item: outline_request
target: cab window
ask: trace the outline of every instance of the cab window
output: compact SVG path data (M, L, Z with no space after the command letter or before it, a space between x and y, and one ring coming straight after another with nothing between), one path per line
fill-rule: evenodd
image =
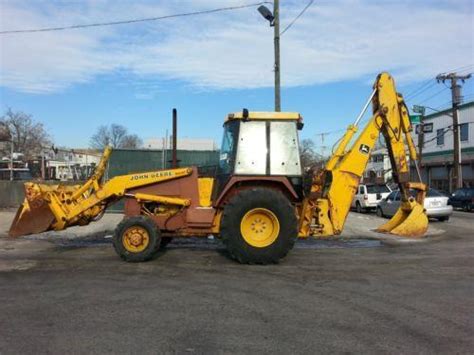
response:
M225 124L224 133L220 152L219 165L219 174L231 174L233 170L233 166L235 161L236 146L238 133L238 121L233 121Z

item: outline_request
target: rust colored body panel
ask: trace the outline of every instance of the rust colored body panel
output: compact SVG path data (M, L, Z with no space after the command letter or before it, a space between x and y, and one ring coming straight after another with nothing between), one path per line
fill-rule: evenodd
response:
M216 225L218 231L218 212L226 202L236 194L242 190L258 186L263 186L277 189L286 195L292 202L299 202L299 197L286 177L267 177L263 176L253 177L235 176L231 177L217 199L213 207L206 207L200 206L197 168L193 168L192 174L181 178L130 190L130 195L140 193L170 197L177 197L189 199L191 202L190 206L183 208L175 214L170 216L166 215L149 215L162 231L163 235L168 235L176 237L197 236L206 236L210 234L216 234ZM132 197L126 198L124 212L126 216L137 216L142 214L142 207L139 201Z
M212 207L204 207L200 206L197 168L193 166L191 175L177 179L129 190L130 195L141 193L170 197L188 198L191 202L189 206L181 209L175 214L170 216L166 215L149 215L164 233L172 233L175 237L194 235L198 236L201 235L206 236L211 233L215 215L216 215L216 209ZM137 216L141 214L141 204L134 198L126 198L125 207L124 212L126 216Z
M23 210L26 208L23 205L19 208L9 230L9 237L18 237L24 235L44 232L44 231L48 229L55 219L54 216L46 202L36 207L33 207L27 210ZM22 216L20 224L20 216Z

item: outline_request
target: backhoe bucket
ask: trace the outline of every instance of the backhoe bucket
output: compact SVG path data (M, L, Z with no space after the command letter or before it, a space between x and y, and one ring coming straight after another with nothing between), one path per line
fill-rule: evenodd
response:
M423 237L428 228L428 219L424 210L423 206L415 201L411 202L408 202L406 206L401 206L393 217L388 222L381 226L376 231L378 232L389 233L401 236L419 238Z
M31 183L25 183L25 199L23 203L19 208L11 225L9 232L9 237L17 237L30 234L40 233L52 229L52 225L56 219L50 209L48 202L45 198L46 193L41 187L45 187L46 190L50 190L55 187Z

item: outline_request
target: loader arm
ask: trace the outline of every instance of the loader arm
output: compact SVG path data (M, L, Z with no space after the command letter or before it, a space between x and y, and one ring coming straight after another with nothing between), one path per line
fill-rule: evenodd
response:
M401 95L397 93L393 78L387 73L383 73L378 76L374 85L372 94L355 123L349 126L323 170L313 178L310 194L303 202L301 213L299 233L301 237L312 236L328 236L338 234L342 232L355 193L370 157L371 152L380 134L384 137L392 166L393 179L398 184L402 198L401 207L395 216L377 231L407 236L421 236L426 232L428 221L423 208L423 203L426 187L421 182L415 183L409 181L410 177L409 166L407 159L407 151L410 158L416 165L417 157L416 150L410 133L412 129L409 119L408 111ZM371 101L373 114L354 143L350 145L358 129L357 125ZM417 191L416 198L411 197L409 193L410 188Z
M24 202L17 212L9 231L9 235L13 237L42 232L49 230L61 230L74 225L85 225L94 220L104 212L108 204L125 196L129 190L139 187L170 180L190 175L192 172L192 168L181 168L166 170L162 170L117 176L104 183L103 178L112 149L107 147L94 173L89 180L82 185L71 186L36 184L38 183L25 183L25 198ZM191 202L186 199L176 197L154 196L143 194L127 195L141 201L159 202L163 204L187 206Z

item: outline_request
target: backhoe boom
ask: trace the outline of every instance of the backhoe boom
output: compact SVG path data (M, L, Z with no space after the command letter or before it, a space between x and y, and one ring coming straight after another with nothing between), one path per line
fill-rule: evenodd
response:
M416 163L417 155L411 135L411 126L406 106L401 95L396 92L395 85L392 77L388 73L383 73L378 76L374 85L374 90L369 100L372 102L373 114L360 134L351 146L347 149L358 130L357 126L363 113L359 117L354 124L349 126L345 134L335 149L332 156L327 163L323 171L314 177L309 195L303 203L300 222L300 236L328 236L341 233L360 180L369 160L371 152L380 134L384 137L392 166L393 178L398 185L402 196L402 205L400 209L390 222L379 228L379 231L408 236L422 236L426 231L428 223L423 207L425 188L423 183L411 183L409 179L410 175L407 157L407 149L410 160ZM409 189L417 190L416 198L410 197Z

